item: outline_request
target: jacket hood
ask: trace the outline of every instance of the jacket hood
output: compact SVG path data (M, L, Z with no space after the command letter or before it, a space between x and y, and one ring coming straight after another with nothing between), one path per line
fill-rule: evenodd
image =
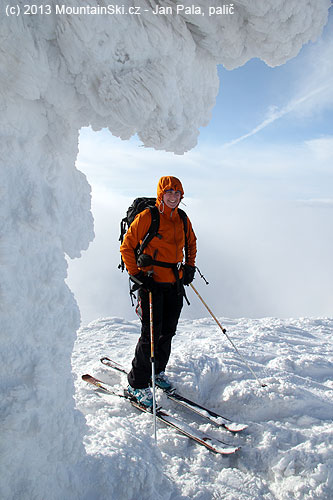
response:
M181 199L183 198L184 194L183 188L181 182L178 178L171 176L164 176L162 177L161 177L158 183L157 190L157 203L161 203L163 196L166 191L171 189L175 191L180 191L181 193Z

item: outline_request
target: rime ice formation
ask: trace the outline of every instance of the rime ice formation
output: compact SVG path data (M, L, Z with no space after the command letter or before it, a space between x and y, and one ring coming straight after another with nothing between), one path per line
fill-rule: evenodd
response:
M0 26L0 99L1 121L0 219L1 237L0 243L1 409L1 498L12 499L32 498L36 499L85 498L90 473L78 474L78 467L87 471L92 469L82 444L82 437L85 432L84 419L74 408L70 359L76 330L79 324L79 312L73 296L65 284L66 268L65 254L77 258L93 238L93 223L90 211L90 189L85 176L75 168L79 129L90 124L95 130L107 126L113 134L125 139L137 133L146 146L182 153L195 145L199 126L208 123L218 88L216 64L221 63L230 68L243 64L252 57L259 57L272 65L280 64L296 54L304 43L319 36L327 18L330 0L244 0L236 2L234 15L208 17L184 12L177 15L155 15L150 11L157 5L154 1L121 2L126 7L137 5L142 15L89 15L74 9L89 4L81 0L68 0L72 13L56 14L56 1L49 0L50 14L28 15L23 12L25 2L17 0L11 4L21 7L20 15L6 17L2 3ZM177 1L160 1L159 5L176 7ZM223 1L210 1L211 6L221 6ZM198 0L197 5L204 9L206 2ZM89 6L97 6L96 0L90 0ZM40 8L47 2L35 1ZM187 8L192 2L182 1Z

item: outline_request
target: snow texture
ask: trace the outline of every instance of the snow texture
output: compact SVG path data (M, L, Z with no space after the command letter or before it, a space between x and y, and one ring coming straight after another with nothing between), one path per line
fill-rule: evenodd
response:
M1 470L0 497L8 499L28 499L93 498L89 489L97 462L92 463L82 443L86 430L83 417L75 408L70 359L80 318L74 297L64 282L67 273L65 255L77 258L93 238L93 221L90 209L90 188L85 176L75 168L80 127L91 125L96 130L107 126L114 135L126 139L137 133L145 146L181 153L195 146L199 127L208 123L218 89L216 66L219 62L230 69L242 64L252 57L259 57L271 65L277 65L296 55L303 44L318 37L327 20L330 0L302 0L238 1L233 16L201 16L185 13L164 16L151 14L156 2L144 0L134 3L141 8L141 16L122 15L56 14L56 1L50 0L51 14L27 15L23 14L25 1L17 0L11 4L22 8L19 16L6 16L2 2L0 22L0 152L0 329L2 345L0 371L2 434L1 441ZM109 496L108 463L100 461L98 498ZM73 8L88 4L81 0L71 0L65 4ZM166 1L159 4L174 7L180 2ZM133 445L140 449L143 445L139 437ZM124 7L133 6L134 2L123 0ZM121 466L121 456L117 447L115 454ZM221 6L223 2L211 1L212 5ZM97 6L96 0L90 0L88 5ZM35 1L35 5L45 5L44 1ZM156 450L156 469L160 461ZM196 4L203 7L207 4L202 1Z
M77 376L77 405L86 417L89 430L84 441L87 452L98 461L104 458L104 467L108 467L108 486L103 485L113 498L125 500L144 499L183 500L187 499L270 500L330 500L333 496L333 435L332 431L333 391L332 319L314 319L282 320L271 318L258 320L242 319L238 320L220 319L229 336L255 372L260 381L268 385L262 389L212 318L180 321L178 332L174 339L168 374L180 393L231 419L250 424L248 429L236 435L215 427L169 401L162 392L158 392L158 402L176 417L190 423L192 427L206 432L241 449L235 455L223 457L212 453L162 425L158 425L156 446L154 440L152 417L132 409L128 402L113 396L101 396L80 379L82 374L88 372L107 382L122 387L126 382L126 377L102 365L98 359L106 355L130 369L134 348L140 332L139 321L126 321L119 318L105 318L91 323L80 330L73 356L73 368ZM99 489L96 498L105 498Z

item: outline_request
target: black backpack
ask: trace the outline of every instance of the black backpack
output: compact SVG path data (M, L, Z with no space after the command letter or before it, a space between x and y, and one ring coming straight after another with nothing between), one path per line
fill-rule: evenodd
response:
M151 217L151 225L140 246L139 243L135 249L136 261L142 255L144 249L155 236L161 238L158 232L160 220L160 216L159 211L155 204L156 202L156 198L139 197L141 198L136 198L128 209L125 217L121 220L120 227L120 235L119 240L122 244L125 235L128 229L134 220L136 215L148 208L150 209ZM187 229L187 216L185 212L178 208L178 212L183 222L185 237L185 256L187 262L188 254ZM119 267L123 272L125 267L122 258ZM153 261L158 265L163 265L163 262Z

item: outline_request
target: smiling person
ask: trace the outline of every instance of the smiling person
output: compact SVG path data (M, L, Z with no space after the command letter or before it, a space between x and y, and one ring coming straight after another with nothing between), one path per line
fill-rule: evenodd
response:
M137 344L131 370L128 375L128 392L134 396L139 403L149 407L153 406L153 397L150 389L151 377L149 292L152 291L156 375L155 384L165 390L171 389L172 385L165 374L165 370L170 356L172 339L175 334L180 314L183 306L184 286L192 282L195 272L196 244L196 237L189 219L183 211L177 208L184 195L183 186L178 178L171 176L164 176L159 180L157 188L156 211L158 211L159 224L157 233L145 247L142 254L137 257L136 250L141 244L148 232L152 222L152 211L148 208L137 215L127 231L120 249L121 255L127 270L134 284L132 290L138 290L138 299L137 312L142 322L141 335Z

